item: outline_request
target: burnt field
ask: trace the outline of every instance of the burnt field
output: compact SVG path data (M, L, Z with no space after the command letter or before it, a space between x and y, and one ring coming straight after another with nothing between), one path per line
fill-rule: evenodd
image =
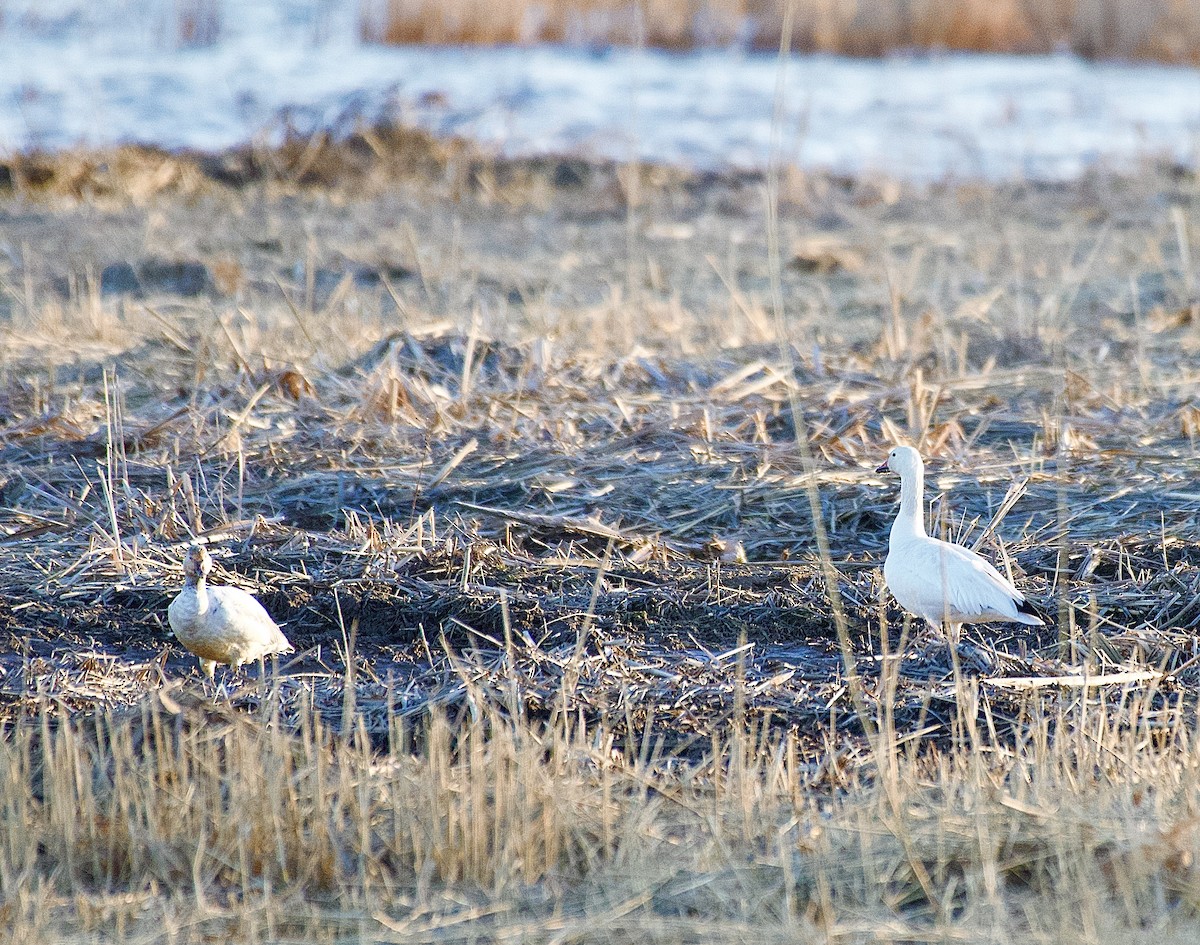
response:
M0 196L0 642L0 689L13 785L59 730L76 767L128 733L130 771L167 735L212 760L177 776L228 785L227 752L265 738L271 758L334 751L334 769L386 770L454 794L453 777L531 770L586 807L598 778L624 784L594 846L537 811L464 792L459 800L502 832L509 815L547 842L544 869L492 840L446 834L451 866L365 844L356 867L335 850L320 881L285 867L313 855L302 829L255 868L216 857L207 880L138 858L83 869L60 834L20 873L11 804L6 864L27 878L63 869L102 900L91 927L80 909L21 899L28 934L90 928L107 941L162 913L105 899L153 874L162 885L221 900L180 933L268 936L254 896L304 899L299 938L371 933L393 941L430 932L372 904L372 888L439 890L425 917L457 914L463 889L483 889L461 936L529 935L563 894L583 923L563 938L686 940L741 928L769 898L772 935L822 934L878 907L903 929L978 928L949 878L980 869L977 853L913 854L911 828L890 827L907 880L864 853L852 908L814 879L748 876L760 842L715 831L715 859L675 869L741 890L684 910L693 928L636 885L596 907L597 889L618 889L621 841L655 858L631 820L649 790L733 805L762 789L804 822L810 795L856 823L878 804L898 814L917 783L974 790L1019 759L1057 771L1083 764L1088 727L1106 757L1154 750L1148 765L1190 771L1200 624L1200 491L1196 486L1198 332L1196 176L1153 166L1135 180L1097 175L1069 185L947 185L919 192L894 183L785 175L778 185L779 228L769 226L770 181L562 161L511 164L386 128L346 143L203 158L135 150L10 161ZM955 673L945 642L907 621L885 594L880 573L898 488L871 471L903 439L927 455L934 528L986 553L1053 617L1046 628L968 627ZM263 682L252 668L215 699L165 623L187 543L200 538L218 559L213 580L254 591L298 648ZM1026 902L1055 889L1065 869L1087 889L1093 872L1162 900L1164 921L1191 921L1188 800L1174 793L1161 857L1121 833L1051 865L1040 833L1005 875ZM844 848L786 832L779 848L838 863ZM358 895L354 922L321 906L316 888ZM1126 803L1147 773L1099 776ZM1014 929L1006 891L1002 909L979 927ZM589 925L597 908L615 924L602 936ZM845 927L855 942L888 922ZM535 732L561 746L527 754ZM516 912L486 912L494 894ZM113 843L109 818L93 843Z

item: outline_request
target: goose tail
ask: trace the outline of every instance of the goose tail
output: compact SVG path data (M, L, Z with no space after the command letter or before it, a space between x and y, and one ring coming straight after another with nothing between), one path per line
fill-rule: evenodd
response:
M1015 621L1025 625L1034 626L1044 626L1046 621L1042 612L1027 600L1022 599L1015 601L1017 613Z

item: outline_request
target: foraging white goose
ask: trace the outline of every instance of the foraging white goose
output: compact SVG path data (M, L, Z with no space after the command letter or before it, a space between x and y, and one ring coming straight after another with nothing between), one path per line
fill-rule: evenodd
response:
M184 561L185 585L168 607L169 623L178 640L199 659L202 669L212 681L217 663L227 664L236 670L243 664L274 654L291 652L294 648L260 603L249 593L234 587L207 587L206 578L212 567L212 558L203 546L193 546Z
M917 450L908 446L896 446L876 472L896 472L902 480L900 509L890 531L889 549L884 568L885 583L899 604L906 610L935 626L998 621L1014 622L1032 626L1043 626L1043 621L1026 601L1024 595L989 562L971 550L927 535L923 519L923 461Z

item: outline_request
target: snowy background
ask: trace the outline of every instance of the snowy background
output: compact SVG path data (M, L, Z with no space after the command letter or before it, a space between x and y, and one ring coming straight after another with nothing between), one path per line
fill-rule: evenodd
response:
M189 48L181 39L175 0L5 0L0 5L0 151L138 142L213 150L282 133L283 129L350 131L358 120L401 119L440 133L467 135L505 154L568 153L626 159L634 156L707 168L764 167L771 153L775 91L782 72L784 115L775 130L782 160L842 172L883 172L914 180L967 177L1056 179L1073 176L1090 165L1128 168L1147 157L1165 157L1194 167L1200 160L1200 69L1088 63L1066 55L1029 58L955 55L856 60L837 57L779 57L724 50L681 54L631 50L392 48L361 43L355 0L225 0L215 41Z

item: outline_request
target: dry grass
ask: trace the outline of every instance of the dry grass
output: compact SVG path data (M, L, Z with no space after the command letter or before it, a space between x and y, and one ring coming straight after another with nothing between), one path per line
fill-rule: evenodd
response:
M357 139L212 160L137 152L13 161L0 230L0 318L0 575L0 706L0 909L15 941L946 941L987 942L1194 941L1199 924L1196 813L1200 494L1195 491L1198 179L1175 168L1056 186L911 190L890 183L806 177L780 181L783 317L774 319L760 181L630 168L490 163L463 145L405 149L412 161L371 161ZM1060 618L1041 635L1006 628L970 633L958 660L887 605L877 573L896 493L869 472L896 438L912 439L930 456L938 527L982 547ZM231 699L212 699L163 620L185 543L201 535L217 550L217 579L255 590L302 652L268 679L230 679ZM807 491L814 477L848 631L843 649L831 619ZM810 433L812 473L795 446L793 401Z
M1027 708L1021 740L997 751L983 727L965 726L963 750L925 759L893 740L880 746L885 773L863 784L832 750L814 765L791 740L767 739L754 724L715 728L703 761L683 765L648 738L622 750L604 725L514 723L501 702L480 702L476 713L451 723L440 711L412 726L394 717L385 751L371 742L355 714L337 737L305 706L293 735L281 726L278 706L290 696L275 689L251 715L187 701L168 688L133 712L79 718L62 725L44 713L0 743L4 829L0 841L5 923L17 941L248 941L556 941L610 942L946 940L988 942L1140 941L1148 926L1166 942L1194 936L1197 901L1194 731L1173 713L1151 712L1137 695L1108 710L1088 699Z
M1048 52L1065 47L1087 57L1196 63L1200 44L1200 8L1187 0L935 0L858 3L841 0L795 0L793 49L875 56L899 50L941 49L998 52ZM547 42L586 45L643 45L673 49L744 44L772 51L779 48L787 4L781 0L670 0L566 0L562 2L455 0L449 3L426 0L360 0L360 34L368 41L398 44L428 43L513 44Z

